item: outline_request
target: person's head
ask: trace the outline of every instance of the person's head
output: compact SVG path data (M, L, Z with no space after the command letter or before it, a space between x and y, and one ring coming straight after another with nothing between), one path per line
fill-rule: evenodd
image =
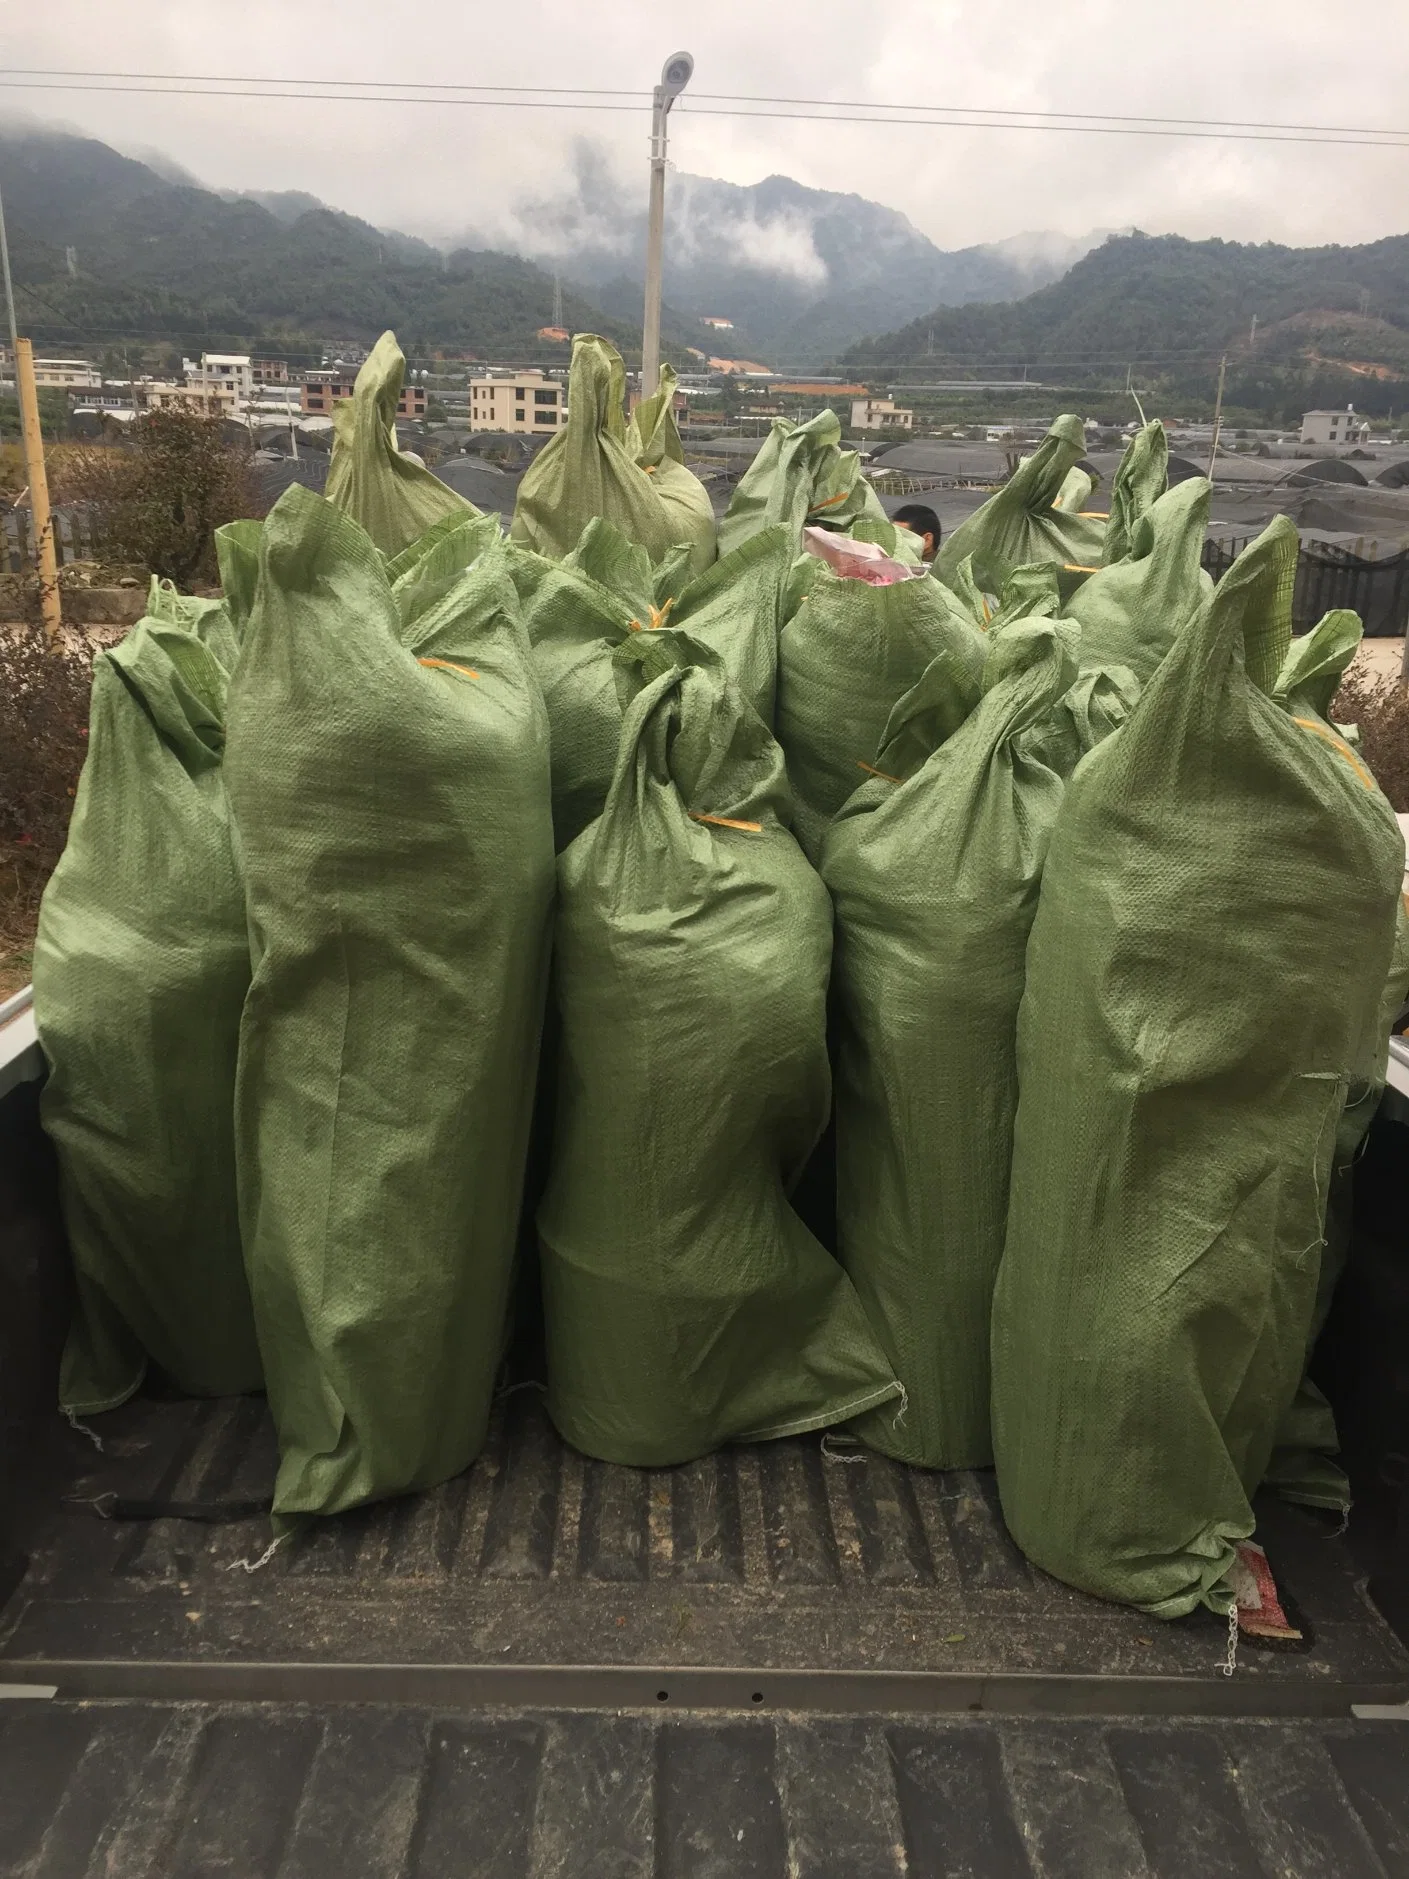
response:
M941 526L937 515L932 508L919 504L907 504L896 510L891 519L896 525L904 527L922 538L922 559L926 562L932 562L941 543Z

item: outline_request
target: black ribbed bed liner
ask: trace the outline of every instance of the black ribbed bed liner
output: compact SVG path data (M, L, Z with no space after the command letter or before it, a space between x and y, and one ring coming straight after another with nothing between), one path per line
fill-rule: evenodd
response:
M646 1713L534 1712L468 1715L410 1709L243 1705L66 1704L0 1703L0 1874L6 1879L532 1879L1273 1879L1383 1879L1409 1871L1409 1727L1393 1723L1142 1723L723 1716L676 1718Z
M271 1488L277 1452L262 1398L169 1402L141 1398L101 1419L102 1454L70 1430L28 1541L29 1567L0 1614L0 1659L460 1665L660 1665L1210 1680L1225 1656L1224 1624L1209 1613L1168 1625L1073 1592L1027 1565L1004 1530L991 1473L928 1474L872 1456L842 1461L810 1438L732 1449L683 1468L641 1471L587 1461L557 1439L535 1389L521 1386L499 1402L486 1452L469 1472L433 1491L316 1524L252 1575L236 1567L261 1555L270 1533L262 1513L208 1524L192 1519L98 1519L97 1506L182 1506L215 1513L261 1508ZM1409 1655L1381 1619L1344 1544L1320 1519L1268 1500L1258 1529L1287 1602L1308 1630L1305 1649L1241 1647L1237 1686L1299 1683L1409 1696Z

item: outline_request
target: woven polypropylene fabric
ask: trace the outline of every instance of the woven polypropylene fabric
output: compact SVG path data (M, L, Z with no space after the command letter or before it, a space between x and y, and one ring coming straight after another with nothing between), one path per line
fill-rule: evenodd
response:
M252 607L257 587L259 548L262 537L262 522L243 519L215 529L214 536L222 595L236 641L240 641Z
M808 589L780 637L776 724L795 798L794 829L808 856L816 858L828 822L874 767L890 712L939 654L947 653L959 673L967 674L976 700L985 653L984 636L939 583L924 576L881 587L836 575L820 563L808 571Z
M241 1215L259 1333L281 1449L275 1513L326 1513L445 1479L467 1466L482 1442L503 1335L540 1027L553 880L547 723L501 548L487 551L438 604L404 628L383 560L363 530L320 498L293 486L265 521L259 592L230 696L227 782L245 868L254 970L241 1033L236 1119Z
M906 782L869 782L851 798L827 833L820 867L836 907L835 991L838 1026L836 1110L838 1249L908 1396L904 1418L873 1413L855 1427L865 1441L899 1459L935 1468L990 1464L988 1326L992 1292L1003 1247L1016 1084L1016 1029L1027 940L1049 835L1063 791L1059 776L1023 749L1023 733L1046 713L1072 680L1071 656L1051 620L1020 620L995 632L979 706Z
M1090 576L1067 602L1063 615L1081 628L1080 662L1083 669L1117 665L1130 669L1141 684L1147 682L1180 633L1213 593L1212 581L1201 565L1212 488L1204 478L1190 478L1159 498L1133 522L1126 555Z
M1249 1497L1264 1476L1280 1419L1296 1392L1315 1303L1327 1182L1349 1076L1389 966L1404 850L1392 813L1358 758L1331 729L1270 697L1288 640L1297 530L1282 518L1244 554L1159 667L1128 722L1077 767L1058 815L1029 947L1018 1038L1019 1087L1008 1230L993 1310L993 1427L1003 1511L1016 1540L1040 1567L1086 1590L1170 1617L1221 1599L1234 1543L1254 1531Z
M1069 414L1057 417L1039 448L982 507L958 525L941 545L933 571L945 582L954 578L961 563L972 555L973 578L983 591L997 596L1013 569L1044 561L1074 572L1070 585L1080 584L1080 571L1099 563L1106 524L1104 519L1068 513L1053 507L1067 475L1084 452L1084 428L1079 418Z
M399 450L394 421L406 363L392 332L383 334L357 374L352 399L339 401L333 409L334 441L324 493L328 500L358 523L385 555L394 556L446 516L473 517L482 513L423 466Z
M402 624L403 637L455 587L463 574L485 551L501 540L497 516L447 517L385 565Z
M602 809L617 761L622 715L621 690L612 664L615 647L635 633L689 635L696 658L738 686L765 723L772 724L780 631L791 559L786 532L778 527L760 533L692 579L684 579L660 605L654 599L643 554L606 521L590 523L575 553L559 564L516 553L513 568L552 729L554 827L559 849L567 846Z
M672 499L666 500L654 477L636 461L628 444L624 411L625 369L619 353L605 338L581 333L574 338L566 425L544 446L520 481L511 530L513 542L559 560L571 552L592 518L605 518L657 561L679 544L690 543L692 570L699 572L715 557L715 534L712 511L674 478ZM661 447L667 416L658 414L659 422L651 425L652 448Z
M825 1426L897 1395L897 1386L844 1272L805 1227L785 1198L825 1124L830 1096L824 1022L832 921L825 890L788 832L782 753L738 691L696 667L670 664L684 649L655 639L622 647L652 676L625 716L618 767L604 812L560 858L555 980L563 1030L552 1174L538 1215L548 1339L549 1410L563 1435L593 1456L644 1467L682 1462L734 1439L759 1439Z
M1156 421L1144 425L1128 443L1112 482L1102 553L1104 566L1124 559L1132 550L1133 535L1138 522L1168 490L1168 442L1163 423Z
M669 520L670 541L689 545L689 572L701 573L715 559L717 531L710 495L698 478L687 469L674 409L678 378L672 366L662 366L658 393L640 402L627 422L626 448L636 463L651 476L652 486Z
M1337 1130L1315 1307L1307 1342L1308 1359L1327 1317L1348 1256L1352 1229L1353 1168L1386 1086L1390 1026L1409 989L1409 896L1401 897L1395 943L1386 984L1357 1049ZM1296 1397L1278 1428L1277 1445L1264 1480L1288 1498L1329 1509L1349 1510L1349 1484L1337 1458L1339 1443L1333 1410L1319 1387L1304 1372ZM1333 610L1309 633L1294 641L1275 683L1274 694L1293 715L1320 721L1324 735L1338 735L1329 715L1332 699L1362 640L1359 616L1347 610Z
M802 425L778 418L736 487L718 531L720 554L732 551L758 530L781 524L788 528L794 552L800 547L803 528L812 523L845 532L861 518L883 525L887 519L878 497L861 473L859 453L840 449L841 425L836 413L826 409Z
M182 612L217 640L229 629L217 606L191 613L169 595L160 602L169 618L146 620L95 662L88 749L65 850L45 893L34 952L35 1012L50 1073L41 1098L43 1122L58 1152L63 1210L76 1273L79 1308L64 1357L60 1400L79 1414L112 1407L137 1389L149 1357L187 1392L215 1395L259 1389L262 1377L237 1225L233 1101L240 1012L250 977L244 901L232 847L222 770L227 674Z

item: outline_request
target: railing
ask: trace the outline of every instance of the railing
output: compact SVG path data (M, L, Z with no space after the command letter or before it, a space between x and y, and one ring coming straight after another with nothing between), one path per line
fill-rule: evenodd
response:
M1348 608L1360 615L1367 636L1404 636L1409 615L1409 551L1380 559L1364 558L1337 544L1303 541L1300 547L1293 598L1293 624L1300 631L1310 630L1331 609ZM1214 538L1205 543L1201 564L1217 580L1254 537L1241 538Z
M89 507L77 505L53 510L56 553L59 565L101 557L102 535L95 512ZM35 536L31 511L27 507L11 508L0 514L0 571L18 575L31 571L37 565Z

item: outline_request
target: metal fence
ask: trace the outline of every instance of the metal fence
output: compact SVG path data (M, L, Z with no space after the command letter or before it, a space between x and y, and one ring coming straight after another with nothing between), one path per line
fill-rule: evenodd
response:
M1293 597L1293 626L1299 631L1310 630L1330 609L1349 608L1360 616L1367 636L1404 636L1409 615L1409 551L1381 559L1368 559L1334 543L1302 541L1298 560ZM1205 543L1202 559L1203 566L1217 581L1254 537L1211 539Z
M102 536L95 512L88 506L56 508L52 513L57 558L60 565L102 557ZM28 507L11 508L0 514L0 572L23 574L37 565L37 547L32 515Z

